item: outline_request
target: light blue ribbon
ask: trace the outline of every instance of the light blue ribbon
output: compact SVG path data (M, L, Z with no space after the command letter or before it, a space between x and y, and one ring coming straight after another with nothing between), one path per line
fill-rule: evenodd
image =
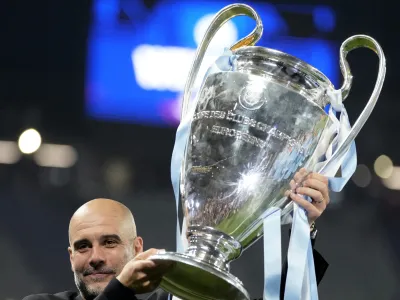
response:
M273 300L279 300L279 294L281 282L282 265L281 248L281 210L277 208L270 208L267 212L264 218L263 227L264 237L263 235L264 247L264 276L265 280L264 289L264 299Z
M294 205L292 226L292 230L287 257L288 263L288 269L286 281L285 293L284 299L291 300L305 299L302 293L304 275L306 271L308 251L309 251L310 235L310 230L307 217L304 210L297 205Z
M184 246L182 241L179 221L179 217L180 189L180 174L182 163L184 157L186 146L188 140L191 124L192 115L189 111L183 119L178 127L171 162L171 178L175 197L176 203L177 224L176 227L176 244L177 252L182 253L184 252Z

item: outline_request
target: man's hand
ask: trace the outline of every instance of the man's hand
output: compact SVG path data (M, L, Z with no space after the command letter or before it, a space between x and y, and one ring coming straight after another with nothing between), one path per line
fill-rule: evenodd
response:
M328 178L318 173L311 172L307 175L308 172L303 168L295 174L294 179L290 183L291 189L288 193L291 199L307 211L308 219L310 224L320 217L328 205L330 200L329 195L328 182ZM308 196L312 199L311 203L306 200L302 196Z
M170 265L163 264L159 264L147 258L158 253L163 250L150 249L140 254L126 264L122 271L116 278L125 286L129 288L133 289L136 294L139 294L151 292L157 288L159 284L164 273L169 269Z

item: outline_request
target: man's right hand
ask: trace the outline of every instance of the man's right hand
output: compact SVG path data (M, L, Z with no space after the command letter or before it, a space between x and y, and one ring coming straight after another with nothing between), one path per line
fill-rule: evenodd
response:
M150 249L144 252L143 252L138 255L133 259L127 263L117 278L123 285L129 288L133 289L136 294L139 294L151 292L157 288L161 280L163 275L167 272L171 265L163 264L159 264L147 258L158 253L163 250L154 249Z

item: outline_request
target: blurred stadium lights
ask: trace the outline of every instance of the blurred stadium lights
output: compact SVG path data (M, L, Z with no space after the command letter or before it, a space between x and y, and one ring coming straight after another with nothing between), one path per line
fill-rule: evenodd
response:
M132 53L132 62L137 83L142 88L148 90L156 90L160 91L165 90L175 92L182 91L186 80L195 50L186 48L176 47L168 47L143 44L135 48ZM158 72L154 72L161 64L164 68L159 68ZM176 65L176 61L182 62Z
M40 148L42 141L42 139L40 133L35 129L32 128L25 130L20 136L18 140L18 146L20 150L23 154L31 154L35 152Z
M352 177L352 180L356 186L364 188L368 186L371 183L372 177L371 173L369 169L366 165L362 164L359 164L357 167L355 172Z
M389 178L391 175L393 171L393 163L391 159L387 156L385 155L381 155L375 160L374 165L374 170L377 176L381 178Z
M392 159L386 155L382 154L375 160L374 165L374 170L376 174L381 180L384 186L389 189L394 190L400 190L400 166L394 166Z
M45 143L42 144L42 138L40 134L36 129L31 128L24 131L20 136L17 143L10 141L0 141L0 163L9 164L17 163L19 161L21 154L32 154L34 160L37 165L42 167L65 168L70 168L75 164L78 158L77 151L72 146L66 145L61 145Z
M16 163L20 160L21 156L21 154L18 148L18 144L16 142L10 141L0 141L0 164L12 164Z
M392 190L400 190L400 167L398 166L394 166L396 167L393 167L391 174L388 178L382 178L382 182L385 187Z
M34 155L34 159L37 165L44 167L65 168L69 168L73 166L76 162L78 158L77 152L72 146L66 145L47 144L43 144L40 148Z
M19 162L21 158L21 154L32 154L34 160L37 165L42 167L63 168L70 168L77 162L78 156L76 149L74 147L67 145L58 145L45 143L41 144L41 138L37 131L26 131L19 137L18 143L13 141L0 141L0 164L14 164Z
M128 162L121 159L109 159L103 166L103 173L106 184L109 191L114 192L124 192L128 190L128 189L132 187L133 171L130 167Z

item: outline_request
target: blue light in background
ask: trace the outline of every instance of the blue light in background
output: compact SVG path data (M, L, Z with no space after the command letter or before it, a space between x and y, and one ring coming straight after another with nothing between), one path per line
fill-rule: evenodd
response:
M331 32L335 29L336 23L336 18L334 10L332 8L325 6L318 6L314 8L313 13L313 17L314 23L317 29L324 32Z
M124 0L96 0L94 9L97 14L89 40L86 81L86 104L87 114L94 118L106 120L115 120L163 126L175 125L177 121L173 115L181 91L174 89L165 89L164 81L158 88L156 77L170 79L187 76L187 69L193 61L182 56L167 56L174 51L194 51L198 47L194 37L194 29L198 21L206 15L214 14L230 2L226 1L205 2L201 1L182 1L177 4L166 1L159 2L153 10L140 9L140 18L131 17L131 25L118 24L117 15L122 6L137 17L138 11L133 5L126 6ZM338 51L336 43L321 39L287 37L288 26L276 7L265 3L249 4L259 13L264 25L264 34L258 45L279 50L298 57L320 70L335 84L338 78ZM237 17L232 20L239 40L253 30L255 21L247 17ZM133 59L135 51L144 44L159 49L166 49L153 56L144 56L135 62L143 63L139 70ZM325 29L336 25L329 22L329 13L320 7L316 10L309 10L316 23L323 21ZM137 76L147 75L144 81L156 80L145 87ZM158 61L156 55L160 55L168 62ZM225 47L231 46L224 44L220 51ZM173 60L173 68L169 63Z
M95 1L95 3L93 6L93 17L95 18L95 22L99 21L103 22L112 23L115 19L118 12L118 0L97 0L99 1Z

